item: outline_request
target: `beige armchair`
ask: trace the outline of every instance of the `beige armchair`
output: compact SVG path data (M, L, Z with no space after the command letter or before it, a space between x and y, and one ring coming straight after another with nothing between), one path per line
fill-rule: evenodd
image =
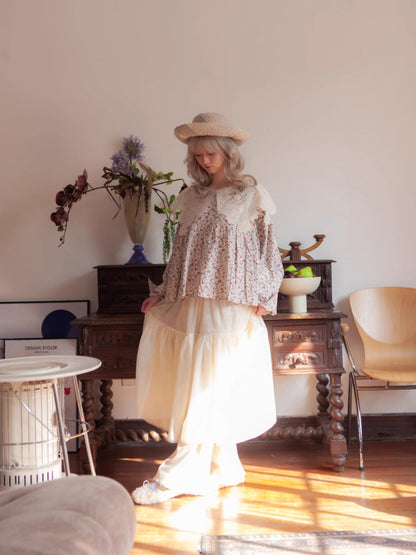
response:
M352 398L354 398L356 408L359 446L359 468L364 471L362 417L359 395L359 391L368 391L416 389L416 289L405 287L376 287L355 291L349 297L353 317L363 343L365 360L361 369L357 369L347 338L348 325L343 325L343 340L352 369L349 374L348 403L348 443L351 438L351 420Z

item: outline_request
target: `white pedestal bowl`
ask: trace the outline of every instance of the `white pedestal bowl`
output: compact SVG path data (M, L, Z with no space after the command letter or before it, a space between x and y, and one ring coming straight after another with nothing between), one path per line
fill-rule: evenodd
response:
M318 288L322 277L310 277L312 278L304 277L300 278L294 277L296 278L283 278L280 289L281 293L289 297L289 312L294 313L307 313L307 300L306 295L312 293Z

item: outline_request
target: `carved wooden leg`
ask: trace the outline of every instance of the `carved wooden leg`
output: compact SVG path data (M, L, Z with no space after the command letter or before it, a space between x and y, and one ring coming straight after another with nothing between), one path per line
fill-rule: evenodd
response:
M341 374L330 374L330 393L329 398L330 406L329 410L330 418L330 433L328 438L331 458L336 471L343 471L346 459L347 452L347 445L343 425L344 417L342 413L342 409L344 405L341 399L342 394L341 381Z
M298 440L303 439L307 440L312 439L319 442L322 442L323 436L323 430L321 426L311 427L299 426L295 428L289 427L280 428L277 422L272 428L260 436L260 439L272 439L270 440L279 439L293 439Z
M89 438L94 465L96 464L97 442L95 437L94 402L93 386L94 380L91 380L81 379L82 389L82 405L86 422L91 427L91 431L89 433ZM90 467L84 441L82 443L80 449L80 458L82 465L82 469L85 474L90 473Z
M112 414L113 405L112 400L113 395L112 388L113 380L102 380L100 388L101 394L102 392L101 401L102 406L101 411L102 417L100 421L100 431L102 428L105 435L104 443L115 442L115 423Z
M328 415L328 410L329 404L328 397L329 393L328 386L329 380L327 374L317 374L317 378L318 382L316 386L318 393L317 397L318 405L318 416L323 417Z

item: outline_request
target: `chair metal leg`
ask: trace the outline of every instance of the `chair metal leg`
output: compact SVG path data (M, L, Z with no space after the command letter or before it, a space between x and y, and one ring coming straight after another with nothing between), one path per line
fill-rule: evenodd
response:
M351 433L352 425L351 427L352 415L352 381L351 376L349 373L348 390L348 402L347 423L347 444L349 447L351 440Z
M356 379L357 373L355 362L351 352L345 332L342 336L345 349L352 369L349 373L348 400L348 421L347 442L349 445L351 438L352 400L351 393L353 389L357 415L357 421L359 445L359 469L364 471L363 452L363 444L362 421L358 390Z
M350 372L349 377L349 388L352 387L354 394L357 416L357 423L359 446L359 468L361 471L364 470L363 444L362 416L358 392L358 387L356 382L356 378L353 372Z
M70 475L70 469L68 453L65 435L63 422L60 402L58 389L57 384L57 380L54 380L52 384L55 402L56 411L58 427L60 439L61 447L63 454L64 469L67 477L71 476Z
M77 376L73 376L73 381L74 389L76 397L77 404L80 420L82 430L88 459L90 468L91 475L95 476L96 474L90 443L88 434L88 430L87 426L85 422L85 417L83 409L81 396L79 388Z

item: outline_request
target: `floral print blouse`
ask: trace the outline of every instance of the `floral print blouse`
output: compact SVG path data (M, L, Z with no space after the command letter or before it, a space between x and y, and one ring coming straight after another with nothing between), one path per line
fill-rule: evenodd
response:
M172 208L180 213L178 226L171 257L164 272L163 281L151 294L157 294L169 301L175 301L185 297L193 296L255 306L262 305L272 314L276 313L278 292L283 275L283 268L280 254L274 234L270 217L276 211L273 202L263 185L251 186L238 193L231 187L213 190L194 184L182 192L175 200Z

